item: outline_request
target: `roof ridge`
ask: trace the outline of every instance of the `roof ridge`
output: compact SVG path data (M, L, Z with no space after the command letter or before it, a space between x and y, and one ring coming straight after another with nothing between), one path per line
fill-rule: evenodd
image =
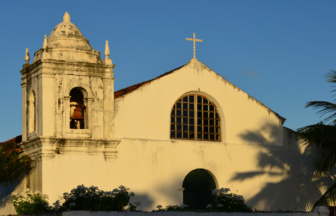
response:
M172 73L177 70L185 66L186 64L179 67L167 72L156 77L152 79L145 81L142 82L125 88L119 90L115 92L114 93L114 99L121 98L125 95L130 93L144 85L148 84L155 80Z

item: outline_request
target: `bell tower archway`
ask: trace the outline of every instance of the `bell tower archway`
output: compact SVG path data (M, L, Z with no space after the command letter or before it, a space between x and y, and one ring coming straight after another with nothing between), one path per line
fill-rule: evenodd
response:
M211 192L216 189L216 184L213 178L209 172L204 169L196 169L192 171L185 177L182 188L183 187L184 188L183 195L183 203L189 206L189 209L206 209L207 205L210 204L214 204L213 199L214 201L214 196Z

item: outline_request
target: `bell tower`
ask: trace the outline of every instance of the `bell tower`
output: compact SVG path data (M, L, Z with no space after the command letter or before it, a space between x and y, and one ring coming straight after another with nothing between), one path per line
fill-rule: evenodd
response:
M32 63L28 63L30 59L28 48L26 50L25 63L21 71L22 77L22 148L26 149L34 158L53 157L57 154L65 153L69 150L89 151L83 147L91 144L101 146L94 151L101 151L106 159L116 158L115 148L119 141L114 139L113 119L114 115L114 83L113 70L115 66L109 57L110 51L106 40L105 53L105 58L102 62L100 52L93 49L76 25L70 22L70 15L66 12L63 17L63 21L54 28L49 36L44 36L43 47L35 52Z

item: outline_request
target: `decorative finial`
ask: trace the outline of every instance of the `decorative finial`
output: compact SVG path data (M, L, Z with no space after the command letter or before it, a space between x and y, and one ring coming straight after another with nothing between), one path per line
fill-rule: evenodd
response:
M46 50L47 48L47 35L45 35L44 38L44 40L42 49Z
M108 58L108 57L110 54L109 45L108 44L108 40L106 40L105 51L105 53L104 53L107 58Z
M63 17L63 22L70 22L70 16L68 12L65 12L64 16Z
M29 60L30 60L28 48L26 48L26 52L25 57L26 64L29 64Z
M113 68L112 59L109 58L110 52L109 48L108 41L106 41L105 49L104 56L105 54L105 59L103 61L104 64L108 65L112 65L112 70Z
M193 49L194 47L193 52L193 58L196 59L195 55L196 57L196 42L195 44L196 40L198 42L202 42L204 41L200 39L196 39L196 36L194 32L193 34L193 38L186 38L186 40L193 41Z

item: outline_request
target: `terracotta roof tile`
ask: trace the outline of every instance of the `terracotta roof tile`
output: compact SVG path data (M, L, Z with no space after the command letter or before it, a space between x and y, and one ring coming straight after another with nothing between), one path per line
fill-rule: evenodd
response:
M142 82L125 88L123 89L117 90L119 91L114 92L114 99L121 98L125 95L132 92L133 91L145 85L150 83L155 80L172 73L177 70L181 68L186 65L184 65L177 68L163 74L153 79Z

